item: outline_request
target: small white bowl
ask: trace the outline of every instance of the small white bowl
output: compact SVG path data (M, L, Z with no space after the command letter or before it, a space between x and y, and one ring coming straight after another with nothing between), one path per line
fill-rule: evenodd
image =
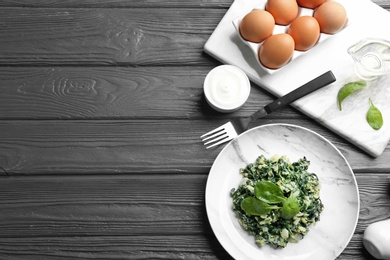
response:
M230 65L221 65L216 67L209 72L206 77L203 86L206 99L209 105L214 109L220 112L226 113L233 112L242 107L249 97L250 91L250 81L244 72L236 66Z

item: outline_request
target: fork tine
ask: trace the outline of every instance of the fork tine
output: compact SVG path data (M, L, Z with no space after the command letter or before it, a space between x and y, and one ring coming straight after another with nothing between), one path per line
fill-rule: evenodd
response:
M208 141L203 145L207 146L206 149L216 146L223 143L231 140L237 136L237 134L231 122L228 122L223 125L201 136L203 142Z
M224 136L225 138L218 142L206 147L206 149L208 149L221 144L225 142L227 142L233 139L233 138L228 136ZM215 141L214 139L213 141ZM206 145L205 143L204 145Z
M226 124L220 126L220 127L214 129L202 135L200 138L205 138L203 137L209 138L205 136L211 135L218 132L222 131L224 128L225 130L225 128L228 123L224 123Z
M216 142L229 137L225 131L224 133L223 133L219 135L215 138L211 140L207 141L209 142L204 143L204 145L207 145L211 143Z
M205 141L211 139L216 138L222 135L226 135L227 134L224 128L216 132L215 133L205 137L205 138L202 139L202 141Z

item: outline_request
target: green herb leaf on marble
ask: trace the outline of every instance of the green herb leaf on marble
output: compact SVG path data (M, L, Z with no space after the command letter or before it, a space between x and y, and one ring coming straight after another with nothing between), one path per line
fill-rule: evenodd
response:
M338 102L338 106L340 110L342 110L342 106L341 105L344 99L346 98L357 91L365 87L366 86L366 82L364 81L354 81L356 82L351 82L344 85L339 91L337 96Z
M378 130L382 127L383 123L383 119L381 111L374 105L370 97L369 99L370 103L370 107L366 115L366 119L368 123L374 130Z

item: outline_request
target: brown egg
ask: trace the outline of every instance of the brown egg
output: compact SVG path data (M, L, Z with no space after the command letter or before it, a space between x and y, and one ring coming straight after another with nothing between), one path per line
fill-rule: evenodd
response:
M310 16L300 16L292 22L287 32L294 39L295 45L295 50L305 51L313 47L317 42L320 36L320 27L317 21L314 17Z
M262 64L266 67L272 69L277 69L283 66L288 63L291 59L293 55L294 51L294 40L289 34L283 33L281 34L276 34L269 37L264 42L260 47L259 52L259 59Z
M313 15L315 19L319 22L321 32L328 34L333 34L341 30L345 25L347 21L347 14L345 9L340 3L336 2L325 2L316 9Z
M265 10L266 10L272 14L275 20L276 24L283 25L287 25L291 23L298 15L299 9L296 0L268 0L266 4Z
M298 5L302 7L313 9L316 8L325 2L325 0L297 0Z
M245 40L257 43L264 41L268 37L272 34L275 25L275 21L273 17L269 12L262 10L253 10L246 15L241 21L239 25L239 30L241 35Z

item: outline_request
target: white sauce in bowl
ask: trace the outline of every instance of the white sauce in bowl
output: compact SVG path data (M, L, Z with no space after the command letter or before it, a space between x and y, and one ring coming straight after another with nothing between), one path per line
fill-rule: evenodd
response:
M250 92L250 84L249 80L246 75L242 70L237 67L230 65L221 65L211 70L206 77L204 83L204 91L207 101L211 107L220 112L232 112L238 110L246 101L249 96Z

